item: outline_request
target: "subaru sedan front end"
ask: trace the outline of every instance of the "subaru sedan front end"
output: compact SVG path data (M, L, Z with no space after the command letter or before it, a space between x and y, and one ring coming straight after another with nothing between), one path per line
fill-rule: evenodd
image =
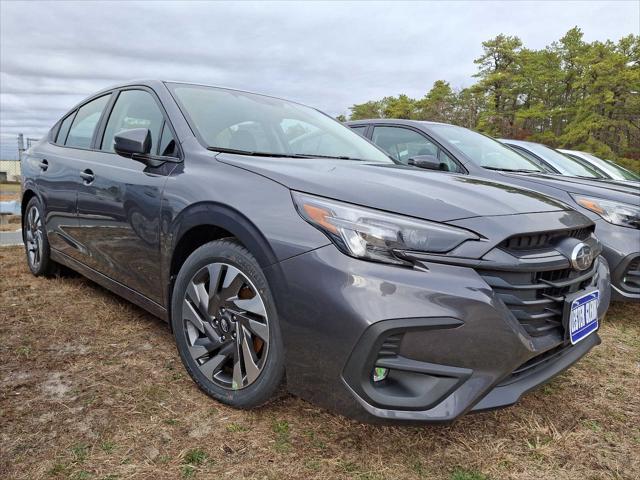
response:
M327 115L294 102L235 90L174 82L146 81L109 88L88 98L69 111L23 159L23 233L27 265L35 275L51 275L64 264L169 322L183 366L201 390L219 402L241 409L257 408L272 400L283 386L295 394L337 412L367 421L450 421L469 411L506 406L577 361L599 342L597 330L610 301L609 273L591 220L563 203L527 189L471 175L443 175L395 162L381 150Z

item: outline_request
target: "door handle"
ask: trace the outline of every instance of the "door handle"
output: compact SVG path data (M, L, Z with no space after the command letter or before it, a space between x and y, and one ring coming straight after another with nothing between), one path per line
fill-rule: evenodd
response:
M48 161L45 159L44 159L40 161L39 165L42 171L46 171L48 168Z
M89 169L83 170L85 171L80 172L80 176L84 181L84 183L88 185L94 181L95 177L94 173Z

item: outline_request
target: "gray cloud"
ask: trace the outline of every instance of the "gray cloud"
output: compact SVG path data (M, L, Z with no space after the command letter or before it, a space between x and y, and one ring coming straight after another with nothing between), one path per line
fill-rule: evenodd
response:
M223 85L281 96L319 107L332 115L347 114L351 104L400 93L421 97L436 79L448 79L456 88L471 84L475 70L473 59L481 54L481 42L501 33L517 35L531 48L540 48L557 39L576 24L583 29L587 40L615 39L638 31L640 8L637 2L551 2L289 3L85 2L0 2L0 143L15 150L15 133L40 136L71 106L98 89L133 78L160 78Z

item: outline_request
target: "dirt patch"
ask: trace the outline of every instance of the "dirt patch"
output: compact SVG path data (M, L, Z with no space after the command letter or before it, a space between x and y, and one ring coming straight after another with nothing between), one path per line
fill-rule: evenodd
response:
M382 427L365 425L336 416L290 395L257 411L239 411L223 406L201 393L186 375L176 353L171 334L164 323L79 276L50 279L35 278L28 273L20 247L0 248L0 478L21 479L49 478L54 479L250 478L271 479L421 479L475 480L488 479L635 479L640 477L640 305L614 305L600 332L604 342L573 368L509 409L467 416L450 426Z

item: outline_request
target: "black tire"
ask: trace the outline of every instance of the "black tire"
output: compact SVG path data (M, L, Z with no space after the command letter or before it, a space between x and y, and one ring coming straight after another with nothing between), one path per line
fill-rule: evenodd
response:
M284 349L273 298L265 277L256 260L244 247L235 240L224 239L208 243L195 250L183 264L177 276L172 293L171 308L171 323L178 351L186 370L199 387L208 395L221 402L237 408L248 409L264 405L275 397L284 380ZM240 289L239 294L248 291L249 301L254 302L259 294L260 311L265 311L264 324L250 320L254 328L256 323L263 329L267 324L267 340L263 341L242 323L235 315L231 315L228 301L226 310L221 305L227 275L234 275L234 280L228 289L247 280ZM251 364L253 376L251 383L248 365L239 360L242 382L236 382L236 356L247 359L240 336L251 346L251 361L259 355L252 356L259 348L264 357ZM206 370L205 363L225 356L228 348L235 349L232 357L222 361L225 368ZM195 359L193 351L196 343L207 343L207 353ZM191 312L198 312L198 321L205 320L196 332L193 321L189 319ZM206 303L207 307L197 308L193 299L194 285L198 286L198 295L200 306ZM226 339L226 346L213 348L212 336L218 339ZM227 322L229 328L236 329L231 332L224 329L225 316L233 316L233 323ZM244 320L248 317L262 319L249 311L237 315ZM211 288L214 268L218 272L215 290ZM229 374L229 361L233 365L232 374ZM252 369L260 364L259 373ZM233 380L227 385L229 375ZM198 279L207 277L200 284ZM202 301L207 291L209 295ZM194 341L193 334L199 338ZM220 291L218 295L210 293Z
M27 204L24 217L22 220L22 233L27 263L33 275L38 276L52 276L58 272L58 265L50 259L50 248L46 232L44 221L43 209L41 204L37 197L32 197Z

